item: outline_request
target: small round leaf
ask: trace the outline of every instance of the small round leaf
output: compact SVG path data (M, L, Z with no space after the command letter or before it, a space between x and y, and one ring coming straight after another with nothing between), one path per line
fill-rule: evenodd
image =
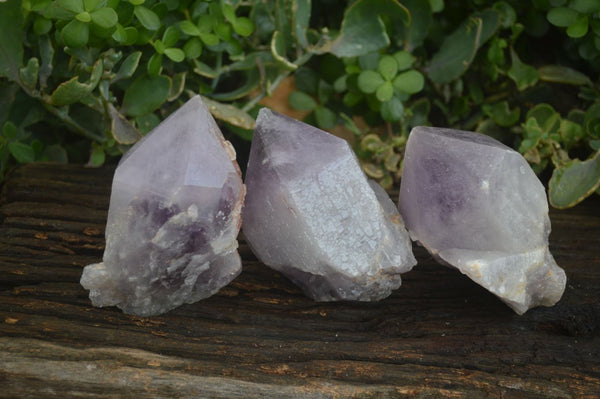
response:
M422 90L424 86L425 81L423 75L419 72L415 70L410 70L400 74L394 79L393 84L395 89L401 92L412 94L416 93Z
M358 86L361 91L368 94L374 93L384 82L384 80L378 72L370 70L365 71L361 72L358 78Z
M383 103L380 111L383 119L388 122L396 122L402 119L404 112L404 107L402 102L397 96L393 96L390 100Z
M297 110L304 111L311 111L317 107L317 103L312 97L305 93L300 91L296 91L289 93L291 94L287 97L291 107Z
M164 76L153 76L143 75L137 79L129 86L125 92L121 109L121 113L130 116L138 116L147 114L159 108L166 100L168 96L170 88L170 82L168 78Z
M393 56L398 66L398 70L402 71L407 69L411 67L415 61L415 57L413 55L406 51L397 51Z
M574 38L578 38L582 37L586 35L588 31L588 15L581 15L576 21L576 22L567 28L567 33L569 37Z
M390 100L392 97L394 92L394 88L391 82L387 81L386 81L377 89L376 94L377 99L382 102L386 102Z
M385 55L379 60L378 67L379 72L385 80L392 80L396 75L398 71L398 64L393 56Z
M152 10L140 5L135 7L134 13L139 22L147 29L152 31L157 30L160 26L160 20L158 16Z
M105 7L107 8L102 8L91 13L91 18L92 22L101 27L107 29L111 28L117 24L118 18L117 13L111 8Z
M180 22L179 26L182 32L190 36L198 36L200 33L200 31L196 25L190 21L186 20L185 20L181 22Z
M33 162L35 159L35 153L32 147L26 144L18 142L11 142L8 144L8 148L12 156L20 163L24 163Z
M565 7L557 7L549 10L547 14L547 18L549 22L556 26L561 27L567 27L575 23L578 17L579 13L572 9Z
M320 106L315 109L315 118L319 127L323 129L330 129L336 126L337 122L337 116L334 112L329 109L325 107Z
M164 54L170 59L175 62L180 62L184 60L185 58L185 52L182 50L178 48L169 48L165 49Z
M254 30L255 27L253 22L248 18L244 17L239 17L241 18L237 18L233 24L234 31L239 35L245 37L250 36Z
M186 58L190 59L194 59L199 57L202 53L202 43L200 39L195 37L187 41L183 48Z
M150 58L147 65L147 70L148 74L152 76L156 76L159 75L162 69L162 54L158 53L154 53Z
M61 33L64 41L66 45L70 47L77 48L83 47L87 44L89 36L89 29L88 24L82 22L75 19L69 22L63 29Z
M79 13L75 16L77 20L82 22L87 23L91 21L91 16L88 12L84 11L84 12Z

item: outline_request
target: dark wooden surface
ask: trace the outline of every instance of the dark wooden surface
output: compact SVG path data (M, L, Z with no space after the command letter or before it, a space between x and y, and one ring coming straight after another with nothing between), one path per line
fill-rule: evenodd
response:
M390 297L378 303L316 303L306 298L286 278L258 263L242 240L240 251L244 262L244 273L215 296L195 304L183 306L160 317L142 318L125 315L115 308L93 308L78 280L83 266L101 260L104 242L103 234L113 169L86 169L74 166L30 165L14 170L4 185L0 201L0 397L127 397L310 398L451 397L600 398L600 202L597 197L567 211L552 211L551 249L557 261L566 271L569 280L563 299L553 308L536 308L519 317L493 296L456 271L437 265L421 248L414 248L420 265L403 276L403 286Z

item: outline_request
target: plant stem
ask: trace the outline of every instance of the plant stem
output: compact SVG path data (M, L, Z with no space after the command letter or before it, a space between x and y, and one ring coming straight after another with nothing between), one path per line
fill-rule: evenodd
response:
M247 112L253 108L258 102L264 98L267 94L270 95L283 81L286 78L290 75L292 71L285 71L278 76L267 89L262 91L248 102L242 109L242 111ZM294 64L298 67L306 63L313 56L313 52L307 52L297 58Z

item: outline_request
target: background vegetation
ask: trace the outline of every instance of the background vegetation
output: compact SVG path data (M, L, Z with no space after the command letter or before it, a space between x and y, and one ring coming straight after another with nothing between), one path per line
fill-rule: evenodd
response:
M252 1L232 0L7 0L0 2L0 175L13 163L37 161L86 162L94 167L123 152L195 92L204 95L215 117L226 125L228 133L249 141L260 101L293 75L297 89L288 94L289 105L307 115L305 120L324 129L349 130L366 173L388 187L399 179L403 150L411 127L428 124L484 132L519 150L543 178L549 178L550 202L557 207L570 207L600 188L600 0L469 1L417 0L256 0Z

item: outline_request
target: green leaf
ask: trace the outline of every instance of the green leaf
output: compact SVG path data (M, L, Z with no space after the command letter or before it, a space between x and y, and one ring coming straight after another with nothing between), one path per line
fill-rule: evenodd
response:
M504 127L510 127L514 125L519 121L520 115L520 110L517 106L512 110L510 110L509 105L507 101L503 101L498 103L492 104L485 104L482 108L485 114L492 118L497 125Z
M288 60L286 56L286 48L283 34L279 31L275 31L272 38L270 48L271 48L271 52L276 61L280 63L280 65L289 70L293 70L297 69L297 65Z
M317 106L316 101L312 97L305 93L300 91L292 91L288 97L288 101L291 107L297 110L304 111L310 111L314 110Z
M249 114L234 106L227 104L223 104L203 96L202 99L207 106L214 117L229 123L235 126L250 130L255 128L255 121Z
M118 17L116 12L110 8L102 8L94 11L90 14L92 22L101 27L107 29L114 27L118 21Z
M101 4L102 2L102 0L84 0L84 9L89 12L96 10Z
M600 3L596 0L572 0L569 5L569 7L581 13L588 14L592 14L596 12L600 12Z
M415 70L410 70L400 74L394 79L393 84L395 89L399 91L404 93L413 94L419 92L423 89L425 82L424 76L419 72Z
M421 46L426 38L433 20L431 5L428 1L420 0L402 0L402 4L410 11L411 21L409 25L405 27L403 32L401 26L399 30L403 33L402 37L405 43L404 48L411 50Z
M444 0L429 0L431 7L433 13L437 13L443 11L444 7Z
M129 116L139 116L147 114L159 108L167 99L170 89L170 82L168 78L164 76L154 76L142 75L137 79L127 88L125 92L121 109L122 113Z
M579 141L585 137L585 132L582 125L574 122L567 119L562 119L560 122L559 132L562 139L564 148L568 150L575 146Z
M91 20L91 15L86 11L80 13L75 16L78 21L85 23L89 23Z
M19 73L21 81L25 86L33 90L37 85L39 69L39 62L37 58L33 57L28 60L27 65L19 70Z
M202 41L203 42L208 46L214 46L218 44L219 44L219 38L217 35L210 33L200 33L199 36Z
M451 34L444 40L439 50L431 59L426 69L430 79L437 83L447 83L459 77L467 70L474 59L478 49L496 32L499 26L499 12L489 9L478 13L474 13Z
M232 39L232 29L230 25L225 23L220 23L215 26L214 30L217 35L220 38L225 41L228 41Z
M317 95L318 93L318 99L321 104L326 104L329 100L331 97L333 93L333 89L332 85L323 80L320 80L318 84Z
M399 51L393 54L393 55L398 65L398 70L401 71L408 69L414 64L415 58L412 54L406 51Z
M384 80L378 72L370 70L365 71L361 72L358 78L358 86L361 91L368 94L374 93L384 82Z
M83 47L87 44L89 36L89 28L88 24L82 22L77 20L72 20L64 27L61 33L64 41L66 45L70 47L77 48Z
M139 22L147 29L152 31L157 30L160 26L160 20L158 16L151 10L141 5L137 5L134 10L134 13Z
M127 56L123 61L120 66L120 67L113 80L113 82L123 79L130 78L134 74L138 67L140 59L142 54L141 51L135 51Z
M556 26L561 27L567 27L575 23L579 15L578 11L565 7L557 7L549 10L547 14L547 18L550 23Z
M337 125L338 118L336 114L328 108L320 106L315 109L315 118L319 127L322 129L331 129Z
M156 76L159 75L162 70L162 54L158 53L156 53L152 55L148 61L147 66L147 70L148 74L152 76Z
M185 53L183 50L176 48L166 48L164 54L170 59L175 62L180 62L184 60L185 58Z
M395 122L399 121L403 118L404 112L404 106L401 100L397 96L393 96L390 100L383 103L380 111L383 119L388 122Z
M582 73L566 66L556 65L548 65L538 68L539 79L543 81L566 84L579 85L592 85L592 82L589 77Z
M84 7L83 0L58 0L58 3L61 7L74 13L80 13L85 11Z
M385 55L380 58L378 65L378 70L382 77L386 80L392 80L396 75L398 71L398 65L394 57L389 55Z
M160 119L153 113L148 114L139 116L135 118L136 125L139 131L145 134L149 132L161 123Z
M195 38L192 38L186 42L183 48L186 58L191 59L199 58L202 53L202 49L203 49L201 40L199 38L193 37Z
M410 14L407 8L399 2L395 0L357 0L346 9L342 23L340 33L336 40L329 44L329 51L339 57L351 57L363 55L380 49L390 44L390 39L386 32L386 28L382 20L382 16L391 19L392 23L397 24L410 24Z
M103 148L101 147L95 147L92 151L87 166L96 167L102 166L104 164L105 160L105 153Z
M529 120L530 118L534 118L540 126L547 124L547 122L557 115L557 113L551 105L545 103L541 103L536 105L527 112L526 116L526 120Z
M165 30L162 37L162 41L167 48L172 47L174 47L180 37L180 33L178 29L174 26L170 26L165 29Z
M514 8L510 4L505 1L497 1L493 6L494 9L500 13L501 24L503 28L510 28L516 23L517 19L517 14Z
M193 70L193 72L201 76L206 77L212 79L216 78L219 74L219 73L209 66L204 63L201 62L196 59L193 60L195 67Z
M310 19L311 13L311 0L293 0L292 9L293 21L293 25L296 38L299 44L305 49L308 45L308 41L306 35L307 30L309 26Z
M521 91L536 84L539 78L537 70L533 67L526 64L522 63L516 52L511 47L511 53L512 63L511 67L508 71L508 75L516 84L519 91Z
M221 11L223 15L227 21L233 24L235 22L236 18L235 11L233 7L229 4L222 1L221 4Z
M582 37L586 35L588 31L588 17L585 15L581 15L574 24L570 25L567 29L567 33L569 37L574 38L578 38Z
M2 133L2 135L5 139L10 140L15 140L18 134L18 128L12 121L8 121L3 124Z
M44 161L47 161L59 163L63 163L63 164L68 162L68 156L67 152L64 147L58 144L54 144L46 147L43 151L41 157Z
M46 34L51 30L52 26L53 26L52 21L41 16L37 16L34 22L34 31L36 35L41 36Z
M0 76L8 77L16 83L19 79L19 69L23 64L23 39L21 1L17 0L8 0L0 3Z
M94 90L100 80L103 70L103 63L101 59L96 62L94 66L89 79L85 84L78 81L78 75L69 80L60 84L53 92L50 99L51 104L55 106L63 106L72 104L80 101Z
M379 101L384 102L389 101L392 97L394 93L394 88L392 83L388 81L386 81L380 86L379 87L376 92L376 96Z
M233 24L234 31L239 35L245 37L250 36L253 32L255 27L254 24L249 18L245 17L239 17L241 18L237 18Z
M190 21L186 20L179 22L179 26L182 32L190 36L198 36L200 35L200 31L196 25Z
M561 209L567 208L575 205L580 202L595 191L600 185L600 150L591 158L585 161L574 160L565 166L556 167L549 182L549 199L552 206Z
M51 40L48 36L41 36L38 41L41 59L42 62L39 71L39 83L41 88L45 88L47 84L47 80L51 74L53 69L54 48L53 48Z
M162 41L161 39L154 41L153 46L158 54L163 54L165 50L165 46Z
M111 120L111 132L116 142L120 144L132 144L138 141L142 136L142 135L123 115L119 113L113 105L109 103L108 106L109 113Z
M185 87L187 72L184 71L173 76L171 84L170 91L168 96L167 101L174 101L182 94Z
M26 144L19 142L9 142L8 147L9 151L14 158L20 163L27 163L35 161L35 153L32 147Z

